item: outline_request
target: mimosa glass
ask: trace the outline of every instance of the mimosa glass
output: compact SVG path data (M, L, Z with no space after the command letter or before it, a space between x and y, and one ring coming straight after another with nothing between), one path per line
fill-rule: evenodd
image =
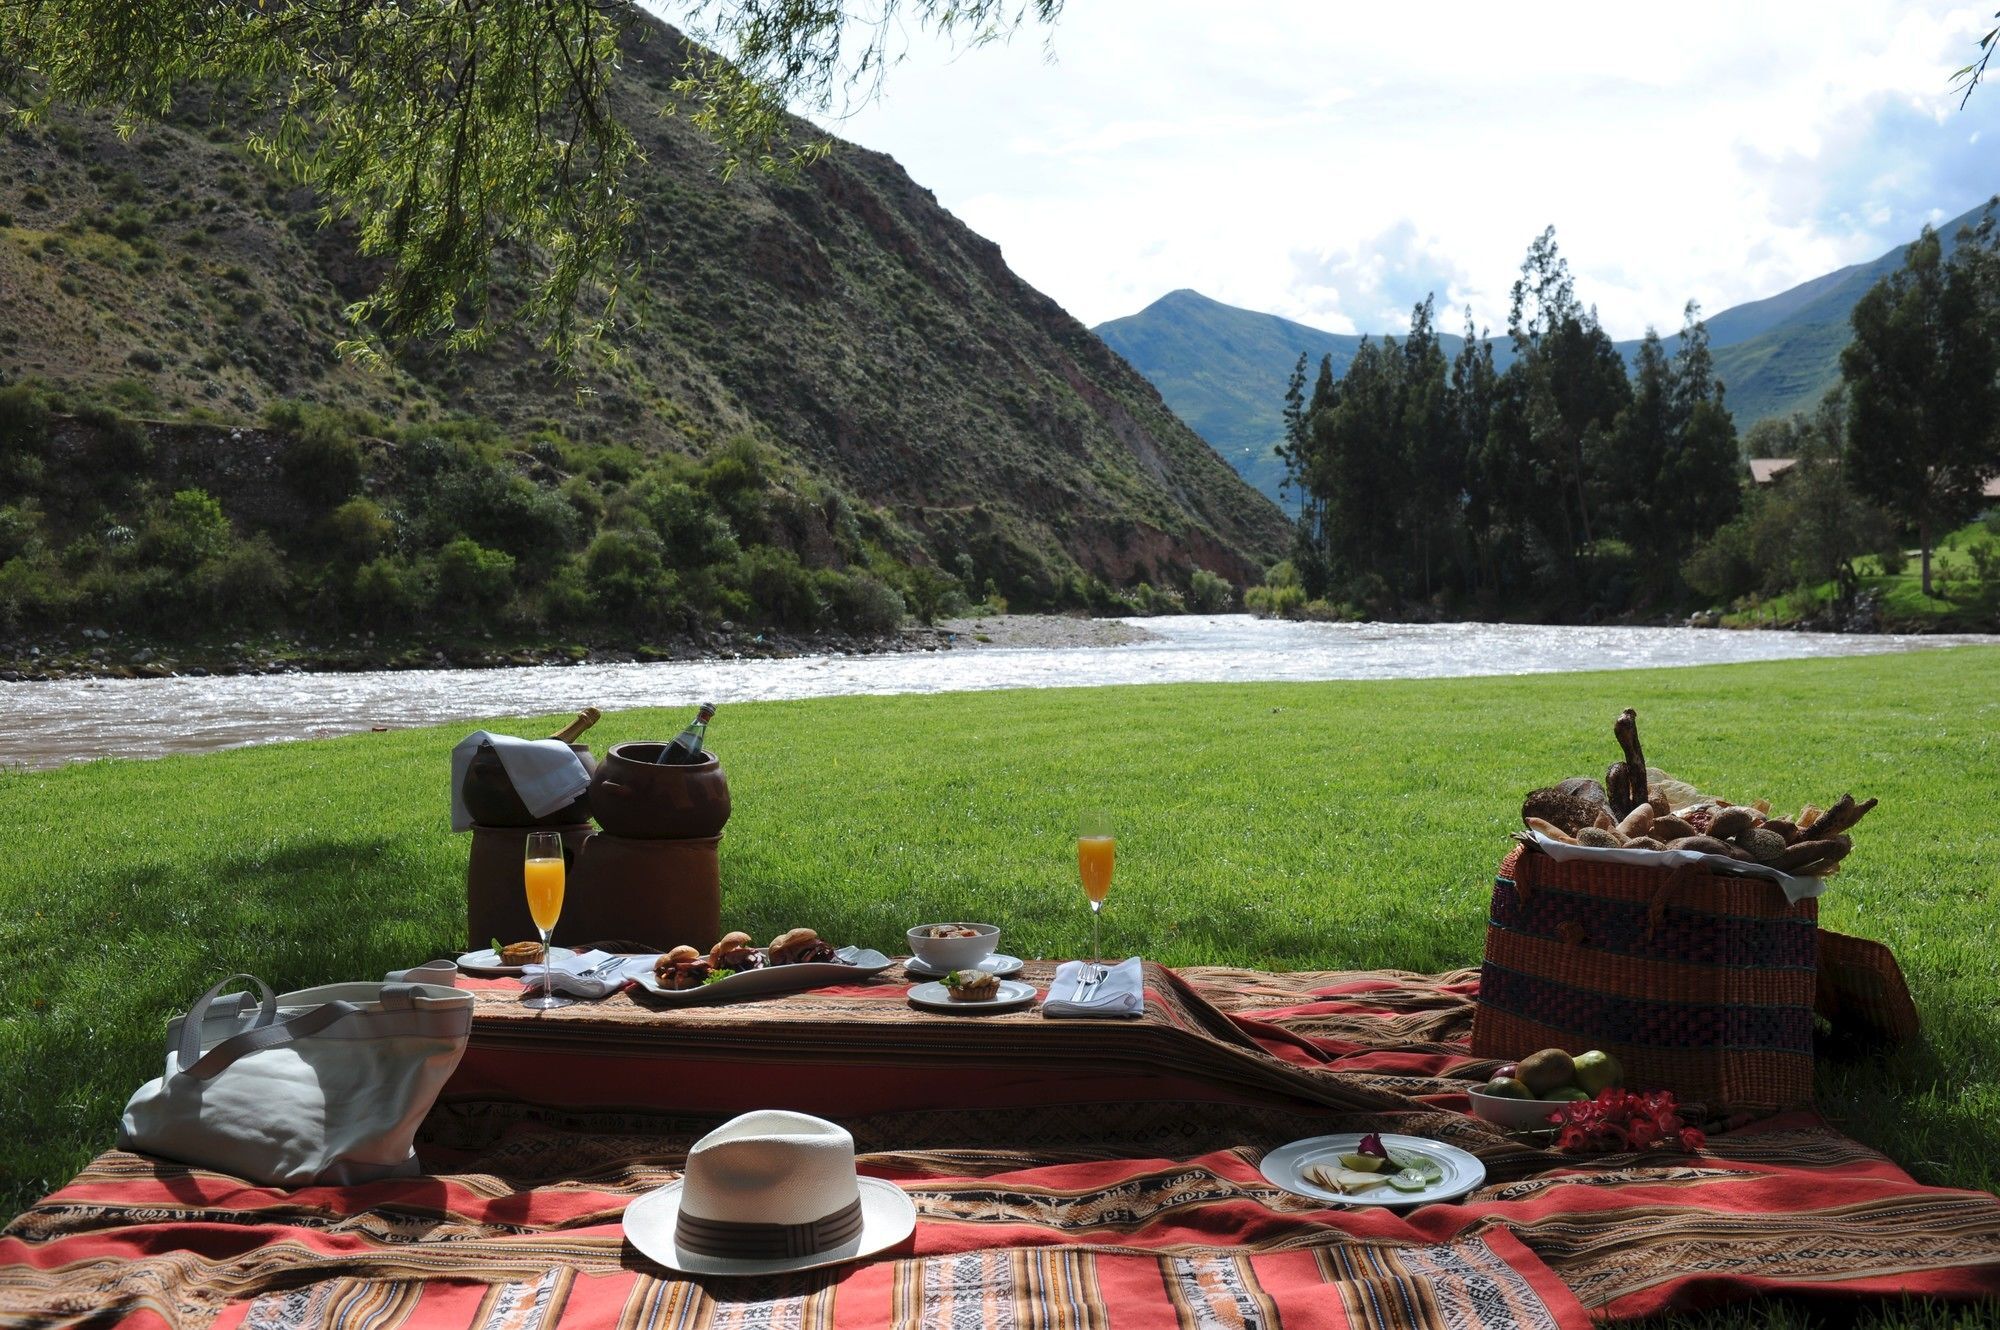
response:
M529 911L543 944L543 980L541 993L524 997L523 1004L530 1009L543 1010L572 1005L575 999L553 994L551 973L554 960L552 934L561 914L565 888L565 865L561 837L557 832L530 832L526 840L524 883Z
M1116 841L1114 824L1108 813L1092 811L1084 814L1080 819L1077 843L1079 871L1082 886L1091 910L1092 932L1092 965L1102 977L1099 916L1111 885L1115 863Z

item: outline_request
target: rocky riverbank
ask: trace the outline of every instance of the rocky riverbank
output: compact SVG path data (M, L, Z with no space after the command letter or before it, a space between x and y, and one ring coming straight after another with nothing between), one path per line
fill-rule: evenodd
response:
M637 642L503 640L493 636L416 641L364 633L325 638L291 632L167 642L113 628L86 627L70 631L18 635L0 647L0 682L98 678L125 679L398 670L486 668L854 655L983 647L1080 647L1117 645L1156 637L1148 630L1118 621L1051 615L993 615L906 626L893 634L793 633L739 629L726 622L715 630Z
M246 635L225 641L160 641L148 636L94 628L15 639L0 657L0 682L89 678L153 678L403 670L525 667L716 659L752 659L946 649L954 644L950 635L930 627L908 627L895 634L856 636L838 633L797 634L727 629L638 642L514 641L483 637L445 641L410 641L359 634L327 639L288 633Z

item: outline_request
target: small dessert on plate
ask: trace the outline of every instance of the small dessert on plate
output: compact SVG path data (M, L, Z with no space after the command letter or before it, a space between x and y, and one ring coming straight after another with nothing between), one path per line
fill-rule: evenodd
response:
M965 1002L992 1001L999 995L1000 981L997 976L980 969L956 970L946 976L944 982L951 1000Z
M519 941L495 948L501 963L508 966L522 966L541 963L544 952L543 944L538 941Z

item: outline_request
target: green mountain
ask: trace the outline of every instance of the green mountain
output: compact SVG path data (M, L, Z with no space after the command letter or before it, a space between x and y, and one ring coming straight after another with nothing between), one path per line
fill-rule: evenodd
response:
M1854 306L1871 287L1902 264L1906 245L1898 245L1875 259L1836 270L1767 299L1725 309L1708 319L1718 375L1729 390L1727 400L1740 429L1757 420L1811 408L1839 379L1839 355L1852 335L1848 319ZM1936 228L1948 249L1962 226L1976 224L1991 207L1990 203L1973 208Z
M513 466L532 485L559 495L590 464L612 501L609 517L585 501L570 557L617 516L617 466L586 462L609 448L697 463L745 437L801 478L793 498L820 504L831 527L840 509L879 515L896 558L997 586L1025 603L1063 603L1083 578L1184 586L1197 567L1241 583L1284 547L1286 521L1166 407L1155 389L1077 321L1010 271L997 246L962 225L888 156L843 142L794 182L747 170L725 180L718 151L686 117L660 114L690 49L673 29L635 14L613 107L637 135L646 163L635 180L643 285L629 297L637 318L614 333L616 356L587 367L581 383L559 375L529 335L506 333L489 350L455 359L413 351L375 372L336 360L343 310L377 275L343 230L319 227L312 196L270 175L198 100L124 140L106 115L65 115L45 128L0 130L0 383L47 384L73 404L112 400L138 416L249 424L280 400L365 413L408 440L432 423L470 418L516 442ZM791 541L808 568L851 557L813 535ZM234 519L235 495L216 494Z
M1315 363L1330 353L1336 375L1344 371L1362 337L1330 333L1272 315L1228 306L1185 288L1168 294L1138 313L1098 325L1097 334L1158 388L1167 403L1259 490L1277 499L1284 472L1272 449L1281 437L1282 394L1287 377L1301 350ZM1717 369L1739 428L1760 419L1810 407L1838 378L1838 358L1849 337L1848 315L1863 293L1903 261L1903 245L1871 261L1843 268L1766 299L1731 307L1707 318ZM1982 205L1938 227L1948 244L1961 226L1977 222L1990 205ZM1617 344L1629 359L1640 345L1637 339ZM1496 347L1496 359L1505 364L1509 349L1503 339ZM1447 354L1455 353L1462 339L1445 336Z
M1138 313L1098 325L1096 334L1157 387L1169 406L1262 493L1277 500L1285 469L1273 451L1282 438L1282 401L1286 381L1302 350L1314 365L1330 354L1335 375L1344 373L1363 337L1330 333L1276 316L1222 304L1188 288L1169 293ZM1455 353L1461 339L1452 337L1447 354Z

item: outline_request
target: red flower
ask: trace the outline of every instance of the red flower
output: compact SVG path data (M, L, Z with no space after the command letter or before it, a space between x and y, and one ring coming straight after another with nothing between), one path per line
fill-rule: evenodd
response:
M1557 1148L1581 1152L1677 1150L1691 1152L1705 1145L1705 1136L1696 1127L1683 1123L1672 1092L1656 1091L1640 1094L1614 1087L1605 1089L1593 1100L1566 1104L1547 1119L1558 1128Z

